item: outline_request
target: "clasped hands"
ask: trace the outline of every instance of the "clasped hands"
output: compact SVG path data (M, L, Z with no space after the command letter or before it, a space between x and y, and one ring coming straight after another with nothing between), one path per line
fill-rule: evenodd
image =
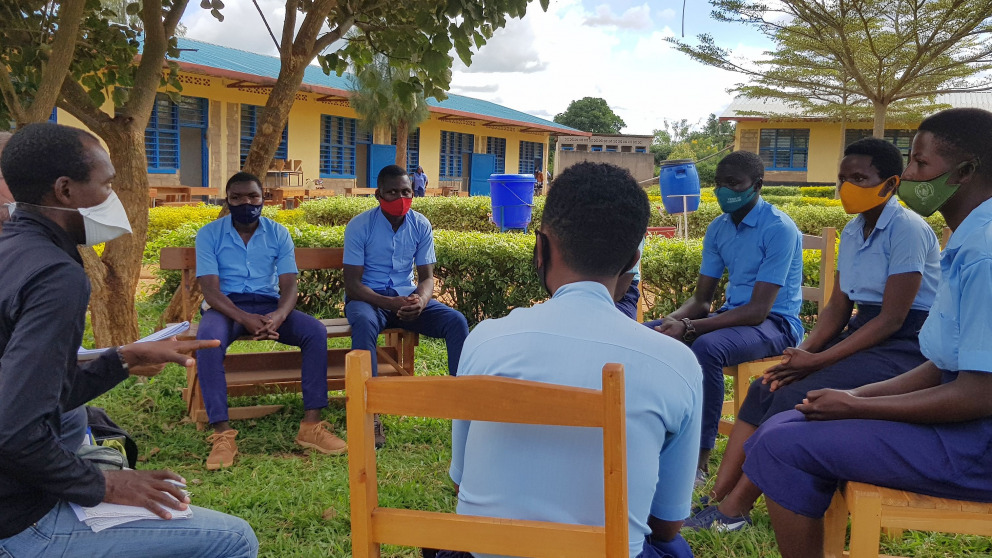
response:
M802 403L796 405L795 409L803 413L807 420L833 420L857 418L857 405L858 397L848 390L826 389L816 389L808 392ZM804 378L824 367L824 363L819 353L813 353L797 348L787 348L783 353L781 362L765 371L762 378L762 383L771 385L769 391L773 391Z
M412 321L418 318L426 306L428 301L420 296L415 292L405 297L392 297L393 303L388 310L395 312L398 318L403 321Z
M287 315L277 310L264 315L249 313L245 313L239 322L252 336L252 340L270 340L279 341L279 336L278 330L286 319Z

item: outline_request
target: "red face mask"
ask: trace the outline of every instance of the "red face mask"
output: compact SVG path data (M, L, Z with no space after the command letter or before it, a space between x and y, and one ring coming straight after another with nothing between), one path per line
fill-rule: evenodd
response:
M401 217L406 215L410 209L412 204L412 198L401 197L391 201L388 201L380 197L379 202L382 211L389 215L396 217Z

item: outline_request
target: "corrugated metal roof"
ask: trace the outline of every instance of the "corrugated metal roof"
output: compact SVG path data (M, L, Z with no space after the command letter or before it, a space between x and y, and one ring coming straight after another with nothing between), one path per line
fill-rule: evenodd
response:
M268 78L265 83L273 83L278 76L280 68L280 58L212 44L188 38L178 38L178 45L181 51L178 61L182 65L194 65L209 74L211 69L244 74L246 80L250 75ZM443 102L430 97L427 102L436 112L465 114L491 118L550 131L575 135L588 135L588 133L491 102L459 95L450 94ZM350 75L325 74L319 67L310 65L305 71L303 84L319 90L328 88L338 94L348 96Z
M738 96L734 99L728 107L720 116L720 120L732 120L762 118L753 115L741 114L748 112L759 112L783 118L797 119L810 118L822 118L818 116L805 116L797 109L778 99L742 97ZM986 92L951 93L937 96L935 103L949 105L955 108L979 108L992 111L992 91Z

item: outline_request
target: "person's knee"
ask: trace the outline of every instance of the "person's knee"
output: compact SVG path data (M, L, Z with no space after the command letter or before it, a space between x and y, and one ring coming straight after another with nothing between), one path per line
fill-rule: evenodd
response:
M305 341L322 341L326 340L327 334L327 329L325 325L314 317L301 313L304 319L300 320L300 337Z
M259 547L259 543L253 530L249 524L243 519L234 516L230 516L230 524L227 530L228 545L227 546L227 552L222 555L225 558L256 558Z
M466 317L459 311L452 309L449 314L449 335L462 338L466 337L468 334L468 325Z
M715 365L720 364L721 360L720 353L718 346L719 337L712 333L702 335L695 340L690 347L700 364L704 366L708 364Z

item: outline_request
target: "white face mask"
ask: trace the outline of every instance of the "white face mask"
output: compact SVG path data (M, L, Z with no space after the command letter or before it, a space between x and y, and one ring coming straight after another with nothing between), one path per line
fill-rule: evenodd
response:
M73 209L44 206L49 209L54 209L78 212L82 217L84 224L86 246L92 246L113 240L132 231L124 206L115 192L111 191L107 199L103 202L95 206L84 208ZM15 203L8 206L9 213L13 216Z

